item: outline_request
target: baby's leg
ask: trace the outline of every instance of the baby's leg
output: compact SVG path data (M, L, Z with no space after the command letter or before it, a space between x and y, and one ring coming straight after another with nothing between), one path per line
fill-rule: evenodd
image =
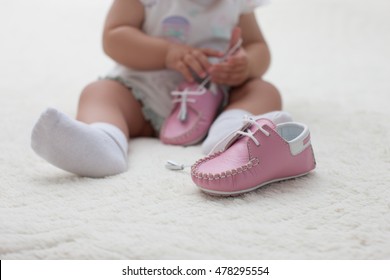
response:
M148 134L148 125L142 117L140 104L134 98L129 90L117 82L107 80L103 80L91 84L85 88L81 95L78 109L77 120L72 119L53 109L49 109L44 112L33 129L31 146L36 153L57 167L82 176L95 177L102 177L117 174L127 170L127 153L129 132L133 133L133 137Z
M202 145L202 151L207 155L217 143L228 135L242 126L242 122L244 115L262 115L266 118L270 119L276 123L291 121L290 114L280 111L282 106L281 97L279 91L271 84L260 79L253 79L241 86L233 89L230 95L229 103L223 112L218 117L210 128L209 133Z
M145 120L143 116L141 104L135 99L131 91L119 82L111 80L100 80L87 86L81 94L78 107L77 120L90 124L96 122L105 122L110 123L116 126L125 134L127 138L143 136L147 137L153 135L154 131L150 123Z
M252 79L247 82L243 85L239 87L235 88L231 91L229 99L229 103L225 109L225 111L233 109L239 109L247 111L253 115L258 115L266 113L273 111L280 111L282 107L282 103L281 96L279 92L276 87L269 83L261 79Z

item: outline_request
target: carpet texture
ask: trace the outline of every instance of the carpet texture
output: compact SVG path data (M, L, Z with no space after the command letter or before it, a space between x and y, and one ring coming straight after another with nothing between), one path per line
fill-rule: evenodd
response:
M370 2L359 0L274 0L272 4L258 11L259 21L272 50L273 58L272 66L265 78L277 85L284 97L284 107L297 121L309 124L318 165L316 171L303 178L269 185L251 193L233 198L216 198L201 193L191 181L188 170L174 173L163 168L167 158L190 164L202 156L199 146L185 148L164 146L155 139L131 140L129 154L129 172L105 179L80 178L55 168L36 156L30 148L30 135L33 124L46 106L53 106L74 117L79 93L85 84L104 74L112 62L102 54L100 41L103 20L111 1L96 1L2 0L0 12L0 149L0 259L390 259L390 81L390 36L389 1L381 0Z

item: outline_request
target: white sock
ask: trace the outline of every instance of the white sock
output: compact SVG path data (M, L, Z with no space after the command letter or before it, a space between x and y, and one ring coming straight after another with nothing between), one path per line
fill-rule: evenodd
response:
M92 177L103 177L116 174L121 173L127 170L127 155L128 145L127 138L120 129L113 125L106 123L95 123L89 125L79 121L70 118L55 109L49 108L41 115L32 132L31 143L32 149L40 156L52 164L62 169L81 176Z
M227 136L233 132L241 128L243 124L243 118L245 115L249 116L253 115L247 111L239 109L233 109L222 112L213 123L209 130L208 136L207 137L202 144L202 152L207 155L214 147L218 143ZM275 123L275 124L292 121L291 115L286 112L280 111L273 111L268 113L256 116L256 117L263 117L269 119Z

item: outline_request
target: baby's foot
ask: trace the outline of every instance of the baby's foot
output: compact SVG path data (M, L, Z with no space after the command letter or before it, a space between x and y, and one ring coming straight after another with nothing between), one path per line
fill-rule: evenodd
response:
M31 144L32 149L40 156L45 159L50 163L62 169L78 175L90 177L102 177L121 173L127 170L127 150L128 144L125 135L116 127L110 124L104 123L97 123L89 125L79 121L70 118L55 109L48 108L41 116L32 131Z

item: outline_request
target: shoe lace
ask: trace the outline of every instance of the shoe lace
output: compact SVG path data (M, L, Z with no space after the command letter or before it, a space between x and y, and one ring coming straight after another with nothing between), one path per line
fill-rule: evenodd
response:
M271 134L263 128L260 124L258 124L254 118L249 116L244 116L244 124L249 124L253 125L259 129L262 133L268 137ZM237 131L236 134L251 138L254 143L258 146L260 145L260 142L254 137L254 133L258 131L253 131L249 128L245 130L247 131Z
M173 103L180 103L180 110L178 115L178 119L183 122L187 119L187 114L188 116L187 109L187 103L195 103L197 99L191 98L188 97L191 96L198 96L202 95L206 93L206 89L203 84L204 82L196 89L194 90L187 88L181 91L174 91L170 94L176 97L173 101Z

